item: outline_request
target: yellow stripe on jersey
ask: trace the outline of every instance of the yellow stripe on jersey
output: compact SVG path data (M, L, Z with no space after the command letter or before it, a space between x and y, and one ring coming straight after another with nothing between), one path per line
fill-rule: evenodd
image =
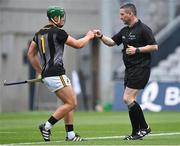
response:
M67 86L65 81L64 80L63 76L60 76L60 79L64 87L66 87Z
M42 35L41 38L42 49L42 53L45 54L45 44L44 35Z

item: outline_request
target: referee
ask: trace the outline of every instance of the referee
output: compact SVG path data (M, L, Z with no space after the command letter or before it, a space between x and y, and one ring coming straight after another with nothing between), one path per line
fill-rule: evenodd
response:
M40 131L45 142L46 141L50 141L51 129L55 123L64 118L65 127L67 134L66 141L82 141L83 139L78 135L74 132L73 123L73 111L77 105L77 101L75 93L72 87L69 79L65 73L65 69L63 63L63 58L64 46L65 44L77 49L84 47L90 40L94 38L94 32L90 31L82 38L78 40L72 37L68 34L62 28L65 22L65 12L63 8L55 6L50 6L47 10L47 16L49 20L49 24L45 26L36 33L35 34L28 51L28 57L31 64L38 74L42 75L42 80L45 85L49 88L51 92L54 92L57 96L64 104L58 107L54 113L50 117L47 121L39 126ZM38 56L38 52L40 55L40 61ZM42 62L42 65L39 63Z
M106 45L109 46L119 45L123 42L123 61L125 65L124 89L123 99L128 108L129 112L129 117L131 122L132 128L132 133L124 138L124 140L133 140L142 139L146 135L151 132L151 128L149 126L146 122L143 112L140 106L136 101L136 97L139 90L144 88L148 82L150 76L151 54L152 51L158 50L158 46L154 37L151 29L137 18L137 14L135 5L131 3L127 3L120 7L120 18L126 26L123 28L116 34L111 38L106 36L102 34L100 30L94 30L95 35Z

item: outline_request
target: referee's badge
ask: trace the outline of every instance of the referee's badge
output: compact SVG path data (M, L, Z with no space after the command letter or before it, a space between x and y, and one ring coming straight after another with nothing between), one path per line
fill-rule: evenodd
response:
M134 34L130 34L128 38L130 40L135 40L136 39L136 35Z

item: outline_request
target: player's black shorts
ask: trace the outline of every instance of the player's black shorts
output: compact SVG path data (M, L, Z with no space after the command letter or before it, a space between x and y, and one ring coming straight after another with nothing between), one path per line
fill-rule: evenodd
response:
M124 86L126 87L126 86L133 89L144 89L144 88L148 82L150 75L150 68L146 67L132 67L125 70Z

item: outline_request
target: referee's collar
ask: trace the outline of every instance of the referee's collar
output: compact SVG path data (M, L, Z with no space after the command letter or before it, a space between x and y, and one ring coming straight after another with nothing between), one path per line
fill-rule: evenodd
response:
M132 26L127 26L132 29L133 28L142 22L141 21L139 18L138 21L133 24Z

